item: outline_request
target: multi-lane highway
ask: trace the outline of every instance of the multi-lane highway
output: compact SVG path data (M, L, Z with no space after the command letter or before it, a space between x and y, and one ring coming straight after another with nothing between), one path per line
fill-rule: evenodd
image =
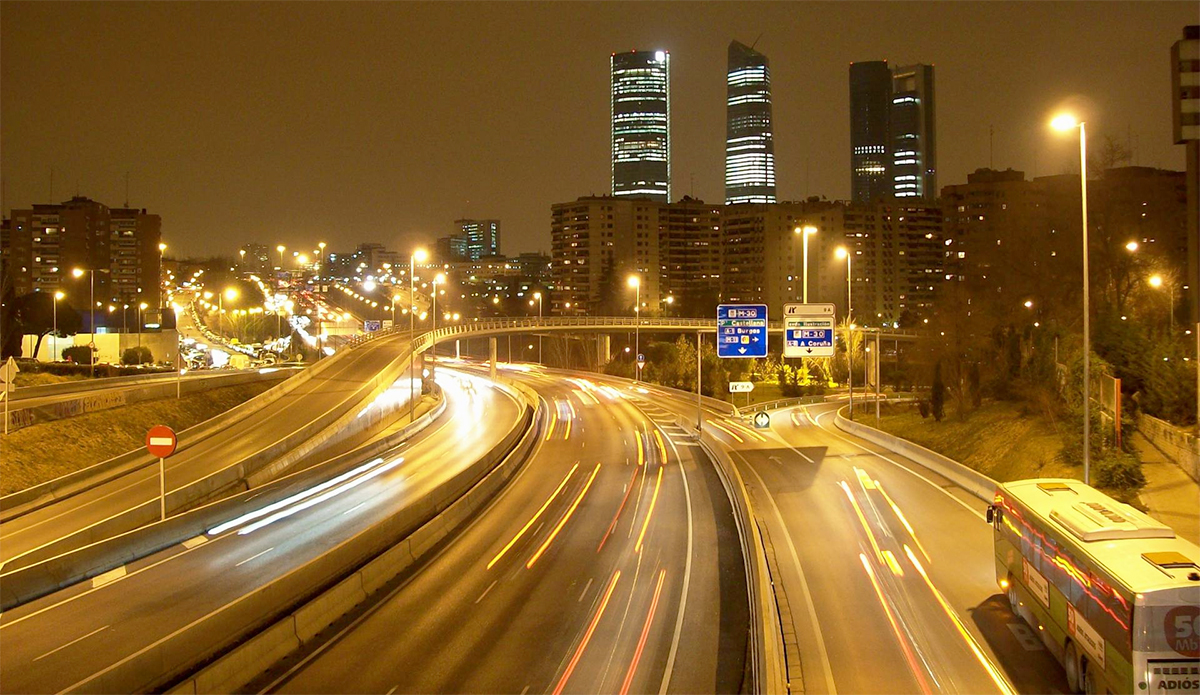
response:
M280 398L192 446L183 449L167 461L166 476L168 491L188 484L238 462L298 431L321 414L347 412L358 403L357 391L399 355L407 343L399 338L385 338L365 345L338 357L336 363ZM0 562L6 562L30 550L157 498L159 493L158 470L152 467L135 472L19 517L0 525Z
M239 610L244 596L288 572L310 572L317 583L329 580L314 559L367 528L382 522L470 465L504 438L519 422L524 406L517 398L475 377L440 372L438 380L447 395L447 409L435 422L398 448L365 461L333 486L312 495L273 505L266 515L248 499L244 517L233 518L200 536L97 578L8 611L0 617L0 676L6 692L54 692L77 689L119 663L147 653L196 620L210 620L201 634L193 634L188 648L198 653L221 646L230 636L270 617L255 610ZM153 683L155 674L147 673L145 682L127 685L141 691Z
M583 378L568 380L536 371L515 375L535 389L550 407L550 426L524 468L466 530L416 573L402 579L386 598L331 631L326 639L295 663L264 676L258 687L284 692L734 692L743 687L748 632L748 607L742 556L728 501L710 462L669 416L655 421L617 389L601 388Z
M770 429L758 430L718 409L705 408L705 426L726 446L746 482L776 559L777 590L783 594L796 639L791 648L799 651L806 693L1065 692L1062 670L1026 624L1014 617L996 586L991 527L983 521L984 504L927 468L834 428L835 403L773 411ZM652 387L647 387L657 403L695 418L695 400Z

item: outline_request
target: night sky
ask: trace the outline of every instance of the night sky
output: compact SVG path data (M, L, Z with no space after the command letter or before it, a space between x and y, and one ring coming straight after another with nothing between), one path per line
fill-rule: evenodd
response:
M848 62L875 59L936 65L939 188L989 163L988 125L994 126L994 165L1043 175L1063 172L1074 154L1074 143L1044 127L1051 112L1065 101L1084 105L1094 148L1105 133L1135 146L1137 164L1182 170L1184 150L1170 141L1169 47L1197 17L1196 3L671 3L667 4L315 3L24 3L0 2L0 143L5 210L50 201L50 167L54 168L54 202L79 193L117 207L125 201L125 172L130 172L130 203L162 215L168 254L232 254L245 241L310 248L323 239L336 251L370 240L404 250L448 233L458 216L501 218L505 253L549 249L550 204L609 190L608 59L613 51L662 48L672 52L673 193L722 202L726 46L731 39L752 43L771 58L779 199L849 197Z

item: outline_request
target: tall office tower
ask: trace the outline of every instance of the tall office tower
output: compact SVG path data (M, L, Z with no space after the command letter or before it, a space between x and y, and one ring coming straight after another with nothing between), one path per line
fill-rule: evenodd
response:
M776 201L775 172L769 63L766 56L737 41L731 41L728 50L727 90L727 130L725 176L725 203L772 203Z
M638 196L661 202L670 202L670 130L669 53L660 51L635 51L611 55L611 80L612 194L619 197Z
M892 196L891 183L887 175L889 116L891 102L892 74L886 61L851 62L849 74L851 133L851 199L855 202L871 202Z
M1189 305L1191 322L1200 322L1200 25L1184 26L1183 38L1173 44L1170 50L1173 130L1174 142L1186 146L1186 191L1188 210L1186 225L1187 249L1187 264L1186 275L1188 288L1185 302Z
M892 91L889 121L891 193L898 198L914 197L933 199L937 196L934 74L932 65L915 64L910 66L896 67L892 72Z
M465 239L465 256L471 260L478 260L485 256L494 256L500 254L500 221L496 219L461 219L455 221L457 235Z

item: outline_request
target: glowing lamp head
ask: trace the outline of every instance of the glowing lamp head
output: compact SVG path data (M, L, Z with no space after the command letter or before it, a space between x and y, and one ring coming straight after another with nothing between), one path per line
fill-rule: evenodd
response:
M1078 126L1079 122L1073 115L1064 113L1053 118L1050 125L1056 130L1065 131L1072 129Z
M61 291L56 291L54 295L55 300L62 300L65 296L65 294Z
M231 300L235 299L238 295L238 291L234 288L227 288L224 292L224 297Z
M165 251L167 247L168 246L164 243L159 243L158 246L160 253Z
M283 253L286 249L286 247L282 245L278 245L276 248L276 252Z
M372 280L368 279L362 283L363 291L371 292L376 289L376 283Z
M844 247L838 247L835 251L835 257L840 260L841 259L845 259L849 256L847 249Z
M428 252L422 248L418 248L413 254L412 259L417 263L421 263L425 262L428 258Z
M444 284L446 281L446 277L443 273L438 273L434 279L434 284Z
M85 271L79 268L74 268L71 272L73 277L78 278L82 277L84 275Z
M1133 252L1137 251L1139 247L1138 241L1129 241L1125 246L1126 250Z
M635 275L630 275L627 279L627 285L631 288L638 288L640 285L640 278Z
M308 264L309 260L308 256L304 254L299 254L297 258L298 258L298 262L302 265Z
M1163 279L1161 275L1155 275L1151 276L1148 280L1149 286L1156 288L1160 288L1163 284Z
M1027 308L1032 308L1033 304L1032 300L1026 300L1023 305Z
M148 308L148 304L144 302L143 302L139 304L139 309L144 310Z
M669 295L665 300L668 305L670 305L674 303L675 302L675 298L674 297Z
M535 299L541 300L542 296L541 292L535 292L533 296L534 296Z
M326 248L326 243L324 242L319 242L318 245L319 249L323 249Z

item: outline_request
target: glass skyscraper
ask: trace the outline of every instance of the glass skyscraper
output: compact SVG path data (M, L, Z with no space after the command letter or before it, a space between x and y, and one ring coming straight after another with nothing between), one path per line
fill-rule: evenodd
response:
M934 75L933 66L921 64L893 68L889 132L891 141L890 156L892 195L898 198L910 197L932 199L937 198Z
M851 199L855 202L872 202L892 196L891 181L887 174L892 76L886 61L867 61L851 63L849 74L851 133Z
M727 129L725 175L725 203L774 203L776 199L775 170L769 64L766 56L737 41L731 41L728 50L727 88Z
M660 51L634 51L611 55L611 74L612 195L617 196L637 196L663 202L670 202L670 130L669 53Z

